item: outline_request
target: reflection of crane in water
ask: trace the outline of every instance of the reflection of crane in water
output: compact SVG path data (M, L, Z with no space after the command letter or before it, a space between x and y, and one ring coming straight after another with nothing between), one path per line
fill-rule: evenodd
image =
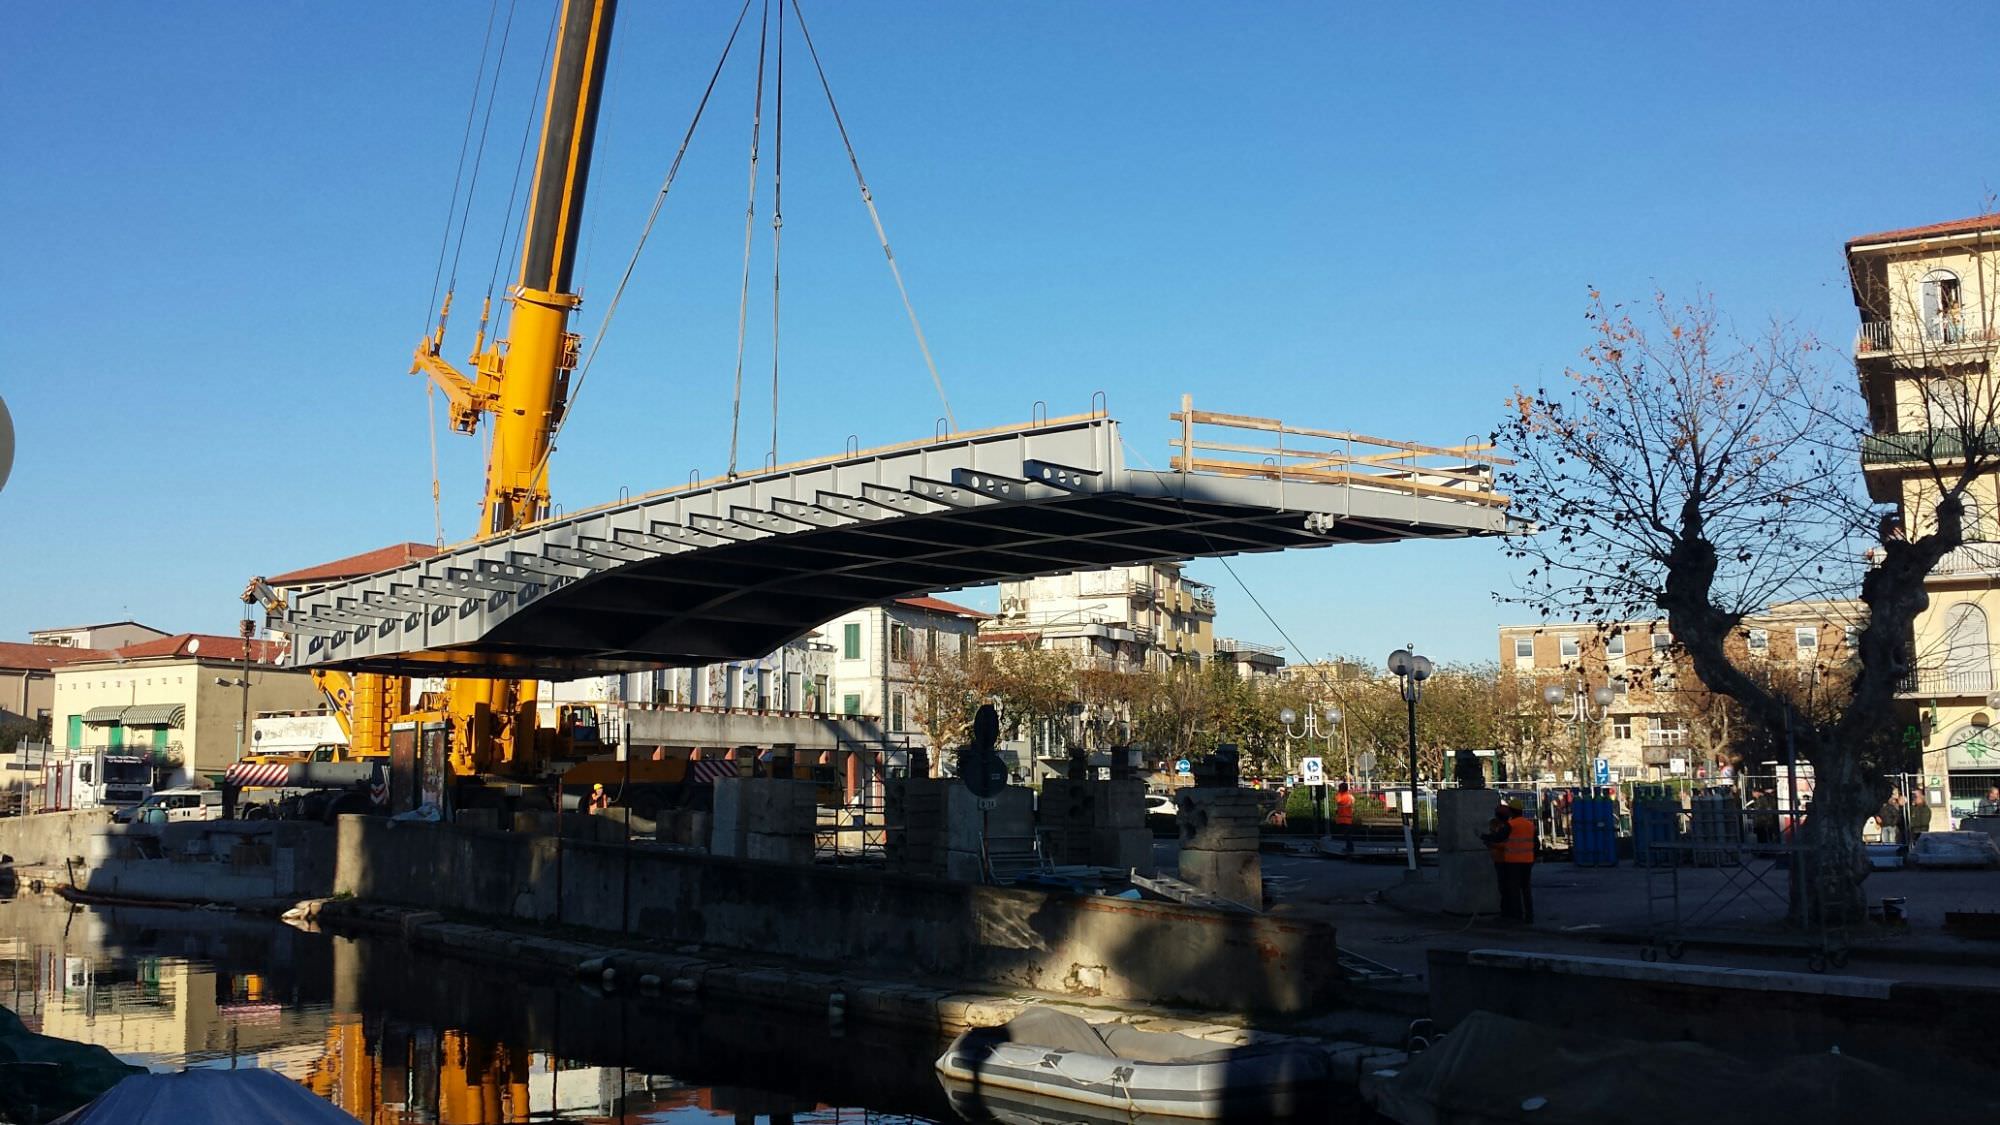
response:
M384 1024L371 1045L363 1019L352 1014L336 1016L328 1029L324 1054L312 1065L304 1085L368 1125L400 1125L415 1121L434 1121L441 1125L481 1125L530 1121L529 1077L532 1066L530 1052L456 1030L435 1031Z

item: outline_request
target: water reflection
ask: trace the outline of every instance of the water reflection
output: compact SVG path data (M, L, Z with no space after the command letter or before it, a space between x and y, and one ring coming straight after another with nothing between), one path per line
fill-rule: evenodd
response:
M802 1016L746 1011L706 1012L690 1005L601 995L564 980L529 981L411 952L395 943L335 938L232 914L121 908L76 911L53 899L24 899L0 904L0 990L31 1030L104 1046L130 1061L163 1070L197 1066L262 1066L284 1073L370 1125L561 1121L924 1122L954 1117L931 1075L936 1041L858 1029L849 1035Z

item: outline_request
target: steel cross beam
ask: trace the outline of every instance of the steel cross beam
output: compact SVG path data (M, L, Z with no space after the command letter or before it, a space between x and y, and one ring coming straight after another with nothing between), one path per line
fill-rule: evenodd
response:
M1511 529L1504 509L1486 495L1455 496L1398 488L1394 481L1332 483L1126 468L1115 421L1089 416L939 438L660 492L553 519L511 535L458 545L429 559L306 593L272 626L299 635L287 658L292 665L404 674L559 678L761 656L848 610L939 589L1117 565L1336 544L1502 534Z

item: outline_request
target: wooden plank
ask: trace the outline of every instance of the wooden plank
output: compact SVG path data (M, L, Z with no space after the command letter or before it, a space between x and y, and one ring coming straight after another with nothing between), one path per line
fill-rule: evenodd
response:
M1186 424L1204 424L1324 438L1439 455L1465 456L1449 448L1376 437L1349 432L1286 425L1278 420L1206 411L1190 411L1185 419L1179 411L1169 415L1170 420ZM1514 460L1495 457L1476 457L1480 461L1500 465L1514 465Z
M1295 478L1312 482L1368 486L1390 491L1402 491L1432 495L1497 507L1506 507L1510 500L1501 494L1426 484L1384 476L1341 471L1337 472L1284 468L1208 459L1193 459L1177 456L1170 460L1170 467L1178 471L1190 466L1193 471L1215 472L1224 475L1270 479Z
M1274 458L1308 457L1313 459L1302 464L1288 464L1280 466L1288 470L1322 468L1340 465L1376 466L1466 481L1470 483L1484 483L1490 479L1487 475L1446 468L1424 466L1413 461L1406 465L1385 464L1398 459L1433 455L1399 451L1356 457L1326 451L1282 449L1209 441L1194 441L1195 449L1270 456ZM1184 448L1180 439L1171 439L1168 444L1173 448ZM1461 460L1483 461L1475 457L1466 457Z

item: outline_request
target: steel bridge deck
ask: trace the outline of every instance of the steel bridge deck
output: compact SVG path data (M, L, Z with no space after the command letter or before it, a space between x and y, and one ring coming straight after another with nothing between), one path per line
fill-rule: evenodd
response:
M1163 560L1349 543L1498 534L1508 530L1504 508L1490 493L1453 497L1381 483L1330 483L1129 469L1114 420L1092 416L948 437L670 490L556 518L511 535L461 544L430 559L303 594L275 626L295 636L287 663L401 674L561 678L759 656L845 612L893 598L1005 579Z

